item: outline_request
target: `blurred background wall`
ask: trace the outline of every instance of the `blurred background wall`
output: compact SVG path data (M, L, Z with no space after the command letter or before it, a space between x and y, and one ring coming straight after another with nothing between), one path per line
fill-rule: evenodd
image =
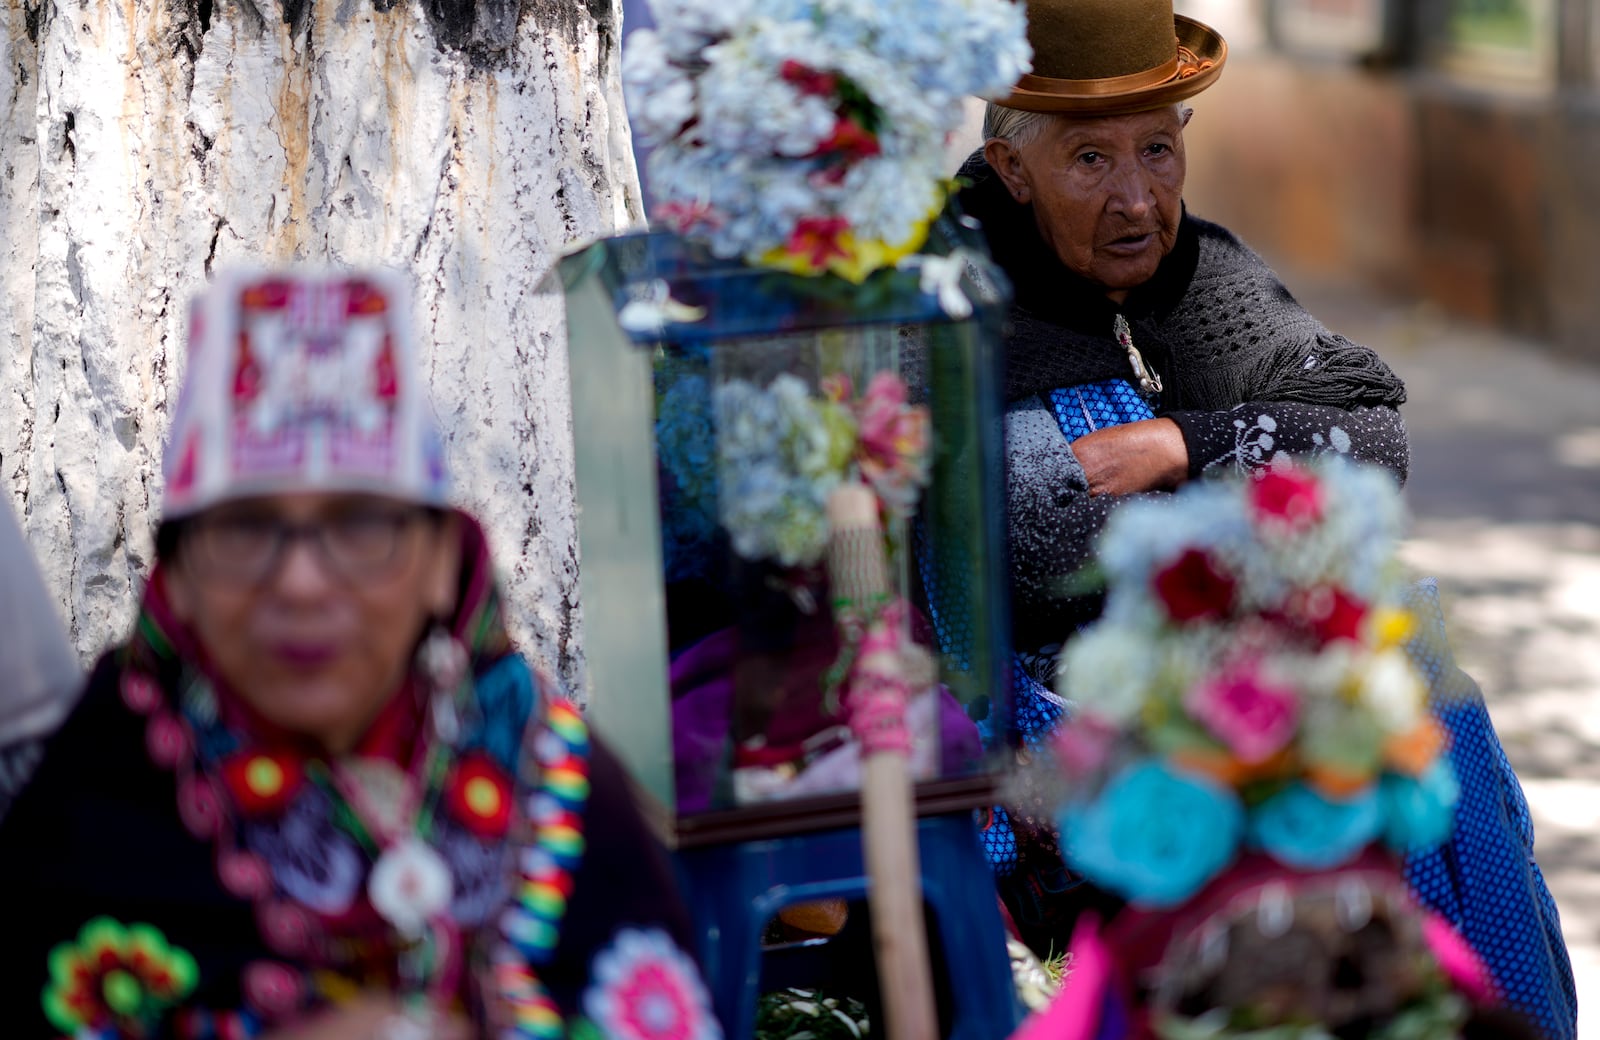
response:
M1600 223L1600 0L1178 0L1176 7L1222 30L1233 49L1225 76L1194 103L1187 199L1196 214L1221 221L1274 260L1306 272L1355 277L1398 293L1422 295L1451 311L1551 345L1562 353L1600 362Z

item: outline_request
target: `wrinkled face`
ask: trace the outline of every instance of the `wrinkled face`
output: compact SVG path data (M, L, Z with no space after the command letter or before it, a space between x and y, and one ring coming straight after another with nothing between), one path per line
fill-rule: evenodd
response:
M1129 291L1149 280L1176 242L1181 214L1181 197L1186 171L1182 132L1192 112L1172 107L1124 116L1081 118L1058 116L1048 121L1036 137L1019 148L997 138L986 143L985 154L1016 201L1032 204L1041 236L1066 267L1104 289L1119 303Z
M176 614L192 628L218 677L268 722L336 754L352 748L404 681L417 644L430 618L448 616L454 605L460 566L456 521L398 501L367 495L300 493L245 499L221 504L188 521L167 572L169 597Z

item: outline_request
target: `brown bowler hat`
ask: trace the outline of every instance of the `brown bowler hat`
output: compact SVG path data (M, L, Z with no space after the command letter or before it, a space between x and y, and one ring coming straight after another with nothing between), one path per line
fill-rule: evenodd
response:
M1172 0L1026 0L1034 73L1022 76L1010 95L996 104L1026 111L1094 115L1118 115L1158 108L1194 95L1210 86L1220 74L1227 56L1227 44L1215 30L1193 19L1173 13Z

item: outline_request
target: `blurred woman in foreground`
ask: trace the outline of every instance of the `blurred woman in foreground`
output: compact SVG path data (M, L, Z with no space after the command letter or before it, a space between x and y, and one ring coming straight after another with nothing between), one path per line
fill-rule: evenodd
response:
M192 317L191 349L165 466L165 502L155 564L133 635L99 661L86 694L0 832L0 896L10 905L0 999L19 1035L340 1038L720 1036L686 943L687 925L664 855L644 827L617 763L509 645L483 531L448 503L440 444L420 385L403 284L381 274L286 274L225 277L205 295Z

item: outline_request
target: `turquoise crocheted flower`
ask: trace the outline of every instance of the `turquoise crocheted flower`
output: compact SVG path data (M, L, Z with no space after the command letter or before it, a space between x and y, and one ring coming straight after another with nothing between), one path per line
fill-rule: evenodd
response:
M1060 821L1071 865L1096 883L1146 907L1178 905L1199 890L1232 860L1244 831L1244 810L1233 792L1208 779L1171 768L1152 758L1127 768L1114 777L1091 803L1068 806Z
M1384 826L1384 810L1376 787L1369 787L1349 799L1330 799L1305 784L1295 783L1253 810L1250 820L1251 842L1283 864L1300 869L1326 869L1345 862L1378 837Z
M1417 778L1396 774L1386 774L1381 781L1380 792L1384 810L1384 842L1396 851L1408 855L1425 852L1447 841L1453 827L1455 806L1459 798L1459 786L1448 759L1439 758Z

